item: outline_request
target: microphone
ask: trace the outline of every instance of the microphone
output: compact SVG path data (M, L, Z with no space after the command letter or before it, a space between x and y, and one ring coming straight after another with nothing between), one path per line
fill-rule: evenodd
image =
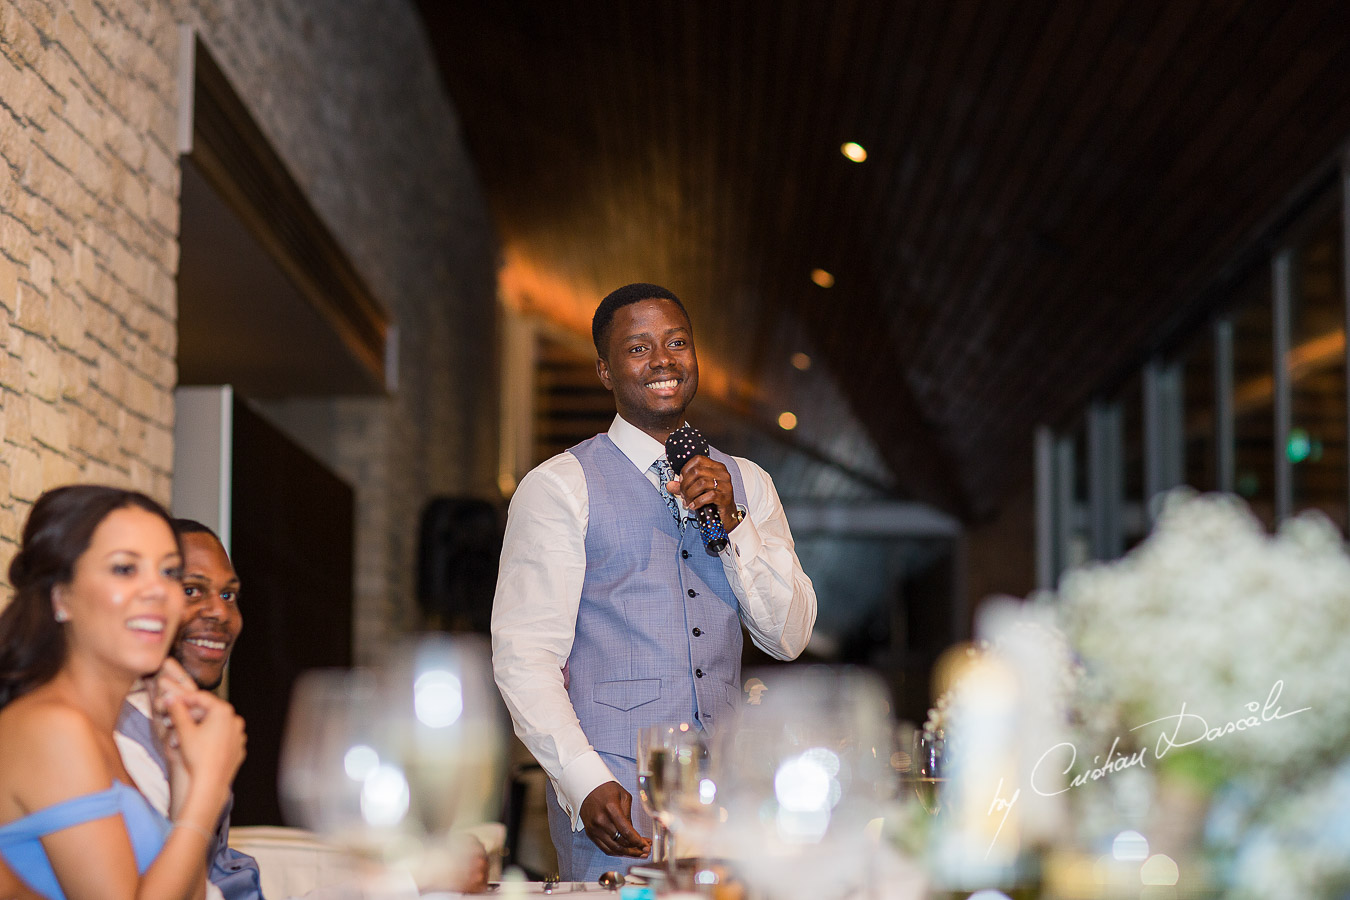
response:
M708 441L701 432L689 425L685 425L670 433L666 443L666 456L677 476L694 455L707 455L710 449ZM719 553L727 546L729 538L720 518L719 512L715 504L707 504L696 511L697 524L704 543L710 552Z

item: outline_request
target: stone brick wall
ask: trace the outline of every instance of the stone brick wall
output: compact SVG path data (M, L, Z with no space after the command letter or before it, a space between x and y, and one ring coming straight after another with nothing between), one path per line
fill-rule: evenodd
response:
M176 37L167 5L154 2L107 4L0 0L0 319L0 578L16 550L16 538L32 502L47 487L78 480L135 486L167 502L171 486L173 404L179 171L174 151Z
M171 483L179 171L175 148L178 23L191 24L399 329L399 390L390 397L268 402L261 411L352 484L357 495L357 654L367 660L395 632L414 623L413 578L418 513L427 498L443 492L496 496L495 252L489 216L412 3L397 0L84 0L0 0L0 244L0 439L0 564L7 565L27 507L43 488L78 479L139 486L167 502Z

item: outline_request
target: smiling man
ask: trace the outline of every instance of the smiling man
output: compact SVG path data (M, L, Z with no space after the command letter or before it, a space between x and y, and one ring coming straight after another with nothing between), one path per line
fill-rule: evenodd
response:
M220 539L207 526L189 519L173 519L173 525L183 549L183 587L187 603L171 654L200 687L212 691L221 684L229 657L244 624L238 602L240 581ZM168 814L170 799L168 767L148 717L150 702L146 690L137 690L125 700L117 726L118 749L139 790L163 813ZM211 845L208 874L210 898L222 895L227 900L262 900L261 876L255 859L228 847L228 832L232 798L224 809Z
M238 603L239 579L221 541L208 527L192 520L178 519L173 521L183 546L185 562L183 584L186 600L185 615L172 653L201 688L214 691L221 683L232 648L242 629L243 623Z
M681 301L665 287L635 283L614 291L599 304L592 321L598 379L614 395L617 414L608 430L541 464L523 479L511 502L492 617L494 672L519 736L549 775L549 820L562 880L591 881L650 853L650 842L632 822L635 811L644 831L651 825L632 800L636 785L635 740L639 727L686 721L711 732L728 719L738 704L743 624L755 644L777 659L794 659L808 642L816 615L815 591L800 565L778 495L769 476L757 464L713 450L690 459L679 473L669 473L664 444L697 392L698 368L692 326ZM707 551L689 515L707 504L715 504L730 541L721 554Z

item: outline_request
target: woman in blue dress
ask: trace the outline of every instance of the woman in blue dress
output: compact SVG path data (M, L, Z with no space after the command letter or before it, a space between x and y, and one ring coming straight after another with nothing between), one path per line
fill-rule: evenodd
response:
M114 742L114 726L124 698L138 678L162 670L184 607L180 548L164 508L141 493L81 484L48 491L37 500L24 527L21 548L8 569L15 596L0 615L0 858L31 892L47 898L199 898L205 895L207 849L244 751L243 722L227 703L197 689L179 668L164 667L155 704L166 722L173 787L170 822L158 814L133 787Z

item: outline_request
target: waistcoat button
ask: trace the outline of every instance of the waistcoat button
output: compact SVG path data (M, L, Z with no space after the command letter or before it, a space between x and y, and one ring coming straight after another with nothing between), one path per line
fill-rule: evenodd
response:
M687 591L689 598L693 598L697 596L697 592L692 588Z
M681 551L682 558L686 559L689 557L689 553L686 549Z
M700 668L695 671L696 677L701 678L704 676L703 670Z
M701 628L695 627L692 631L693 636L698 637L702 635Z

